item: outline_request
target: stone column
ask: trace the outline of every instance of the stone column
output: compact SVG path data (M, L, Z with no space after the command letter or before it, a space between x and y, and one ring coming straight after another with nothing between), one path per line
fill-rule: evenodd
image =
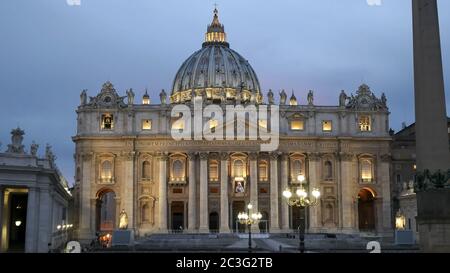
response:
M208 159L209 153L200 153L200 203L199 208L200 216L200 220L199 233L209 233L208 212L208 174L207 176L208 168Z
M281 157L281 191L283 191L288 188L288 155L286 154L282 154ZM284 197L282 197L281 206L281 227L283 232L288 232L289 230L289 208L287 202Z
M81 180L80 189L79 214L79 239L83 241L88 242L92 239L94 235L94 231L91 227L91 189L91 183L95 182L90 180L95 176L95 167L93 166L93 162L94 158L93 153L86 153L82 155L82 176Z
M129 152L125 152L122 157L123 161L124 169L123 168L124 173L123 178L124 186L122 190L123 192L122 197L121 209L118 214L123 208L127 214L128 218L128 229L134 229L134 199L135 201L134 194L134 160L135 152L131 151Z
M38 224L37 228L38 240L37 251L41 253L48 252L48 243L51 243L51 237L49 233L49 229L52 230L51 211L52 207L49 189L41 189L39 196L39 206L37 209L39 212Z
M195 166L196 154L194 153L190 153L188 154L189 160L189 179L188 212L188 231L192 233L193 232L195 231L196 227L196 184L197 182L196 177Z
M381 208L382 214L382 232L387 233L391 232L393 227L392 226L392 222L391 218L392 214L391 207L391 193L390 174L391 158L389 154L383 154L380 159L378 171L378 183L382 185L382 201ZM381 217L378 217L379 220Z
M341 180L341 184L340 184L342 196L342 205L340 209L340 213L342 214L342 228L343 232L352 232L356 229L354 229L353 219L355 215L354 213L353 192L353 183L352 166L354 158L354 154L345 153L341 153L340 156Z
M421 249L426 252L450 252L450 237L446 231L450 229L450 210L447 205L450 200L450 189L436 189L423 172L428 169L432 175L439 171L446 171L450 169L450 158L443 74L438 15L437 0L413 0L413 29L414 53L415 112L416 122L415 126L417 165L417 180L429 184L429 189L425 191L417 184L417 221L419 228Z
M229 218L229 205L228 196L229 192L228 188L229 186L228 173L229 153L221 153L221 163L220 168L221 174L220 185L221 183L220 190L221 188L220 196L221 200L220 207L220 233L230 233Z
M168 203L167 194L167 164L168 158L167 154L162 154L159 158L159 230L161 233L165 233L168 231L167 220L168 215L167 212Z
M275 152L270 154L270 232L273 233L280 232L279 217L279 209L278 205L280 201L280 198L278 188L279 187L278 180L278 158L279 154Z
M28 191L27 212L26 229L25 252L37 252L38 248L37 249L39 222L38 224L39 214L39 189L35 188L29 188Z
M257 162L258 154L256 153L251 153L249 154L250 164L250 203L252 204L253 208L251 212L250 213L259 211L258 210L258 183L257 166ZM258 232L259 230L259 226L255 224L251 227L253 231Z
M309 194L311 193L312 189L316 188L320 190L320 178L318 170L320 162L320 155L317 153L309 153L308 156L308 164L309 168L308 175L309 175L308 180L309 185L308 190ZM318 204L309 208L310 216L309 222L310 224L310 230L313 232L317 232L321 228L320 213L320 199Z

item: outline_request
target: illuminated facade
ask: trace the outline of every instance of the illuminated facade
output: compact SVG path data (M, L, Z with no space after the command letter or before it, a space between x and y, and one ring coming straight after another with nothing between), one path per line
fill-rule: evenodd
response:
M143 103L135 103L133 90L128 90L126 98L119 95L110 82L106 82L99 93L88 101L85 90L81 95L81 104L77 110L78 118L77 135L73 137L75 143L77 228L80 239L89 239L99 230L109 231L118 227L119 211L125 210L129 220L128 226L139 236L154 233L181 232L203 233L212 232L229 233L240 229L237 219L238 213L245 210L246 203L250 202L264 216L256 229L262 232L289 232L299 226L299 211L288 207L281 194L289 185L297 183L298 174L304 175L309 187L319 188L322 193L319 205L309 210L308 217L309 232L357 233L361 230L382 233L392 232L389 174L390 170L388 110L385 97L377 98L367 85L360 85L355 95L347 96L343 90L336 98L339 103L335 106L320 106L315 104L312 90L304 103L293 94L288 102L285 90L280 92L279 100L275 101L273 93L270 89L264 100L257 76L247 60L229 47L224 29L215 10L213 22L209 26L202 48L190 56L181 66L175 77L170 95L161 90L159 104L152 104L143 97ZM178 105L185 105L193 109L193 98L200 98L204 105L216 105L223 108L228 105L279 105L279 146L275 151L261 152L259 140L174 140L171 135L171 129L184 130L186 124L177 122L177 118L171 116L171 110ZM213 130L221 129L219 122L203 119L204 125ZM260 121L258 127L273 126L265 121ZM106 217L104 207L107 202L110 209Z

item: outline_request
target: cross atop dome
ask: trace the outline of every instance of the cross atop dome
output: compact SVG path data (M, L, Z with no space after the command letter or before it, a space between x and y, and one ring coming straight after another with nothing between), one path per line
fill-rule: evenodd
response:
M215 7L213 13L214 13L212 22L207 28L207 32L205 35L205 40L204 45L207 45L213 43L219 43L227 45L229 44L226 41L226 34L224 29L224 25L220 23L218 15L217 4L215 4Z

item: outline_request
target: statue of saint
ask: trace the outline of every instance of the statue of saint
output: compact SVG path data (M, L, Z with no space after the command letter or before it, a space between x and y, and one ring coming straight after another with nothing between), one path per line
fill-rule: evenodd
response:
M80 102L81 106L82 106L86 105L87 101L87 93L85 88L84 91L83 89L80 95Z
M167 95L164 89L163 88L160 94L161 105L166 105Z
M274 104L274 95L271 89L270 88L267 97L268 95L268 103L270 104Z
M280 105L285 105L286 103L287 96L285 90L283 89L280 93Z
M311 90L309 90L307 97L308 105L313 105L313 101L314 99L313 95L313 91Z
M31 148L30 146L30 151L32 156L36 156L37 155L37 151L39 147L39 145L34 142L36 141L32 141Z
M126 213L124 209L123 208L119 216L119 229L126 230L128 227L128 218Z
M135 95L132 89L131 88L125 93L127 93L128 101L128 105L132 105L134 103L134 99Z
M339 97L339 106L344 107L346 105L346 101L348 97L347 96L344 90L342 90Z
M383 94L382 92L381 101L383 106L386 107L387 105L387 99L384 92Z

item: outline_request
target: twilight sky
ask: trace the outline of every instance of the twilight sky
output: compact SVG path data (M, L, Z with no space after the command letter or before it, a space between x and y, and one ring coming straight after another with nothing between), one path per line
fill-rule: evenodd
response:
M40 144L39 154L44 154L45 143L51 144L57 157L57 163L68 180L72 182L74 173L73 161L74 145L70 137L76 134L76 117L75 110L79 103L79 92L86 88L90 97L98 93L103 82L110 80L121 94L125 95L125 88L133 88L139 101L144 89L148 86L153 102L159 101L158 95L162 87L170 92L173 79L178 68L189 55L201 47L207 26L211 21L214 1L218 4L220 20L224 24L231 47L250 61L258 76L265 95L270 87L277 95L279 89L293 90L303 104L309 89L315 90L315 103L322 105L337 104L340 89L353 94L362 81L367 83L377 95L386 92L391 113L390 126L397 131L404 120L408 124L414 122L411 0L382 0L382 6L369 6L366 0L215 0L68 0L74 3L79 1L81 5L68 5L66 0L0 0L0 91L2 102L0 110L0 140L2 153L10 142L10 130L18 126L25 130L25 142L28 151L32 139ZM439 0L440 20L446 90L447 113L450 113L450 73L450 15L443 12L450 10L450 1Z

